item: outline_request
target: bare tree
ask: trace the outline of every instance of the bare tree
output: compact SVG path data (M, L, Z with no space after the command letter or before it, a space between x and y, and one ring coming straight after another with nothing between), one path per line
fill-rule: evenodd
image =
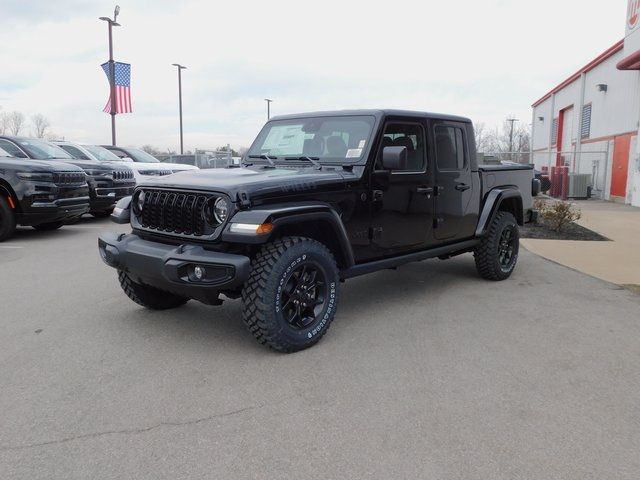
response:
M25 123L25 115L18 111L13 111L8 114L8 129L11 134L15 136L19 135Z
M480 124L481 129L480 133L481 139L476 130L476 143L482 142L482 149L478 146L478 151L486 153L495 154L500 160L510 160L525 163L529 161L529 152L531 137L529 125L515 123L513 126L513 133L511 129L511 121L505 120L502 126L488 131L484 129L484 125Z
M50 126L49 120L42 114L39 113L32 116L31 119L32 124L35 131L34 134L36 138L45 138L47 131Z
M8 112L0 112L0 133L1 135L5 135L9 127L9 116Z
M162 154L163 154L162 150L149 144L146 144L139 148L142 150L151 155L156 156Z
M474 124L475 141L476 145L476 150L479 152L486 152L489 145L489 133L486 128L485 124L481 122Z

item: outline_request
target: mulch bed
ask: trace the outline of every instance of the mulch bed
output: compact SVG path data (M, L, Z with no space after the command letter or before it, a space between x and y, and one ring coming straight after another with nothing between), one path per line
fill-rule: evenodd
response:
M571 223L563 227L562 232L557 232L552 229L541 219L536 223L530 223L526 224L520 228L520 238L563 240L594 241L609 241L609 239L589 229L575 223Z

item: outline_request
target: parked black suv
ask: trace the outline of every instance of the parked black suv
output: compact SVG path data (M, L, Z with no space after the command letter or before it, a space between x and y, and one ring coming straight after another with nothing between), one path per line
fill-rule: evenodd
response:
M89 211L89 193L84 172L77 166L56 162L48 162L9 157L9 153L0 148L0 241L4 241L12 235L17 225L31 226L39 230L53 230Z
M0 147L14 156L20 158L27 158L46 161L54 160L72 164L82 168L86 174L90 195L90 213L96 217L106 217L111 213L116 201L131 194L135 185L134 175L131 169L125 166L115 165L101 162L90 159L77 158L57 145L43 140L19 137L0 136Z
M138 185L132 199L120 200L112 216L117 223L131 222L133 233L99 236L99 250L104 262L117 269L121 287L132 300L151 309L175 308L192 299L217 306L220 293L231 298L242 298L244 320L258 341L280 351L291 352L312 346L325 334L337 310L340 281L359 275L433 257L446 258L473 251L479 275L490 280L508 279L517 263L519 243L518 226L533 218L532 192L539 189L530 166L477 166L472 121L460 117L387 109L300 114L273 118L266 124L243 159L243 167L180 173Z

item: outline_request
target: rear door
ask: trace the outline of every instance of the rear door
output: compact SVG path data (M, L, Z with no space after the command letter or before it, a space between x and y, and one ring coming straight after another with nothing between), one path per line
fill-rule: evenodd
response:
M434 121L432 130L434 139L436 162L436 219L434 223L434 235L437 240L454 240L473 236L473 223L465 220L473 193L470 161L466 127L464 123L445 121Z
M425 124L417 119L394 119L386 122L383 136L378 146L375 167L371 177L372 213L372 222L371 235L373 256L391 255L424 248L432 238L433 222L433 198L428 169ZM382 149L386 146L403 146L407 148L408 164L406 170L389 171L381 169Z

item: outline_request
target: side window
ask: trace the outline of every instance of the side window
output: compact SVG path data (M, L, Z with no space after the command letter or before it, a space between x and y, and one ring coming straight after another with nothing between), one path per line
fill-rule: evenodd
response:
M19 148L11 142L0 138L0 147L12 156L19 158L28 158L26 154Z
M408 123L388 123L385 128L376 165L377 170L382 168L382 151L384 147L393 146L404 146L407 150L407 167L406 171L419 172L424 172L426 163L425 158L425 141L424 130L420 124Z
M81 151L77 148L72 146L66 145L60 145L61 149L62 148L75 158L78 159L89 160L89 158Z
M439 170L461 170L465 168L465 159L464 134L461 128L449 126L437 126L435 129L436 144L437 164Z

